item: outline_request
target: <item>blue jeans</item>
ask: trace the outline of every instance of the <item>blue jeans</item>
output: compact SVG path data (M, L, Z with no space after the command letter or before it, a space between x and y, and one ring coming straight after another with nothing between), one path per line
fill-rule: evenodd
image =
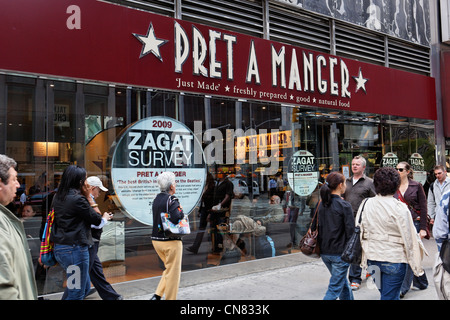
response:
M407 265L406 263L394 263L368 260L368 264L370 268L371 274L379 290L381 295L380 300L400 300L400 290L406 273Z
M87 245L65 245L55 244L54 251L55 257L58 262L66 272L67 280L67 300L83 300L88 293L90 289L89 264L89 249Z
M411 268L408 263L407 267L405 277L401 287L401 292L402 294L406 294L409 290L413 282L414 286L422 290L427 288L428 286L428 282L427 277L425 273L421 276L418 277L414 275L414 274ZM414 221L414 224L418 233L420 232L420 222L418 221Z
M349 264L341 260L340 255L325 255L321 255L322 260L330 272L331 274L330 280L329 284L328 289L325 295L324 300L335 300L338 298L341 300L352 300L354 299L352 291L349 283L347 279L347 273L349 268Z

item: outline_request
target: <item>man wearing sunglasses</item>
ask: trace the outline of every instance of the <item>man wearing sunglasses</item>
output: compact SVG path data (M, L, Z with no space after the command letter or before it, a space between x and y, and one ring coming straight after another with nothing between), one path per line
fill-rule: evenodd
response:
M446 166L438 165L434 167L434 174L436 179L430 186L428 191L427 204L428 213L431 218L432 225L434 222L437 206L438 208L442 196L445 192L450 190L450 179L447 175L447 171L445 167Z

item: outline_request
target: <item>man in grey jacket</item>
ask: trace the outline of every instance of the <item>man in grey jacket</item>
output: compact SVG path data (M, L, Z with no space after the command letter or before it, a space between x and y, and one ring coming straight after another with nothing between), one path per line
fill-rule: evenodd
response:
M13 201L15 197L17 189L20 185L17 179L16 162L12 159L4 155L0 155L0 300L37 300L37 289L35 281L32 260L26 236L22 222L9 210L5 207Z
M439 250L444 239L446 239L449 232L448 219L448 211L450 192L450 179L447 175L447 172L445 166L439 165L434 167L434 172L436 179L430 186L428 193L427 205L428 213L432 219L431 222L434 223L433 230L433 234Z
M352 170L353 176L346 179L346 190L344 194L344 199L350 203L352 207L355 218L357 213L357 212L362 201L367 198L376 196L374 184L372 179L368 177L364 174L366 166L366 161L364 157L360 156L356 156L352 161ZM358 290L361 284L361 273L362 271L360 266L352 264L349 269L349 281L350 281L352 290Z
M435 221L433 229L433 237L434 237L439 251L440 251L444 240L448 239L449 235L449 219L448 219L450 199L450 190L442 194L441 200L436 209ZM442 260L438 257L433 268L433 278L437 294L440 300L450 300L450 290L449 286L450 282L450 275L443 267Z
M438 165L434 167L434 172L436 179L430 186L428 191L427 204L427 208L428 214L431 218L431 222L433 225L435 218L437 209L444 193L450 190L450 179L447 175L446 166Z
M435 239L439 252L443 241L447 239L449 234L449 229L448 218L450 201L450 190L449 190L442 194L441 200L436 209L435 221L433 229L433 236Z

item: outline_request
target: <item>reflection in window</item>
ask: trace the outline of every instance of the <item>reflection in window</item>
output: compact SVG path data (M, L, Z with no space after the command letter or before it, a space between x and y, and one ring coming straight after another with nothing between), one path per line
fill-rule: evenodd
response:
M89 175L99 175L109 190L97 201L102 210L114 212L114 221L103 231L99 253L108 279L111 283L161 275L161 270L149 237L152 228L129 218L124 214L110 181L110 153L123 128L136 121L151 116L164 116L184 122L192 131L201 130L199 137L205 150L215 142L215 161L208 164L207 170L215 180L212 184L217 185L219 176L227 177L233 188L230 207L224 211L217 225L199 214L200 204L190 215L192 234L183 239L185 248L198 244L195 254L186 251L183 258L183 271L298 252L298 243L308 227L319 196L319 189L328 173L336 170L351 173L350 163L354 156L361 155L367 159L366 174L370 176L383 164L383 156L392 151L400 161L407 161L414 153L423 156L425 171L434 167L434 121L383 116L301 106L292 106L142 89L82 84L66 81L45 81L26 78L8 84L6 122L6 153L17 160L21 186L17 194L16 203L20 212L26 202L31 202L35 213L25 224L27 232L37 241L36 233L49 207L49 198L54 192L63 171L70 163L86 167ZM313 168L316 175L306 192L298 192L289 177L289 168L298 151L302 154L292 174L301 173L300 168ZM64 281L57 272L40 282L40 294L62 291ZM210 129L217 135L212 138L205 133ZM19 200L24 193L26 201L21 205ZM39 121L47 115L50 122ZM201 129L195 127L196 123L201 125Z

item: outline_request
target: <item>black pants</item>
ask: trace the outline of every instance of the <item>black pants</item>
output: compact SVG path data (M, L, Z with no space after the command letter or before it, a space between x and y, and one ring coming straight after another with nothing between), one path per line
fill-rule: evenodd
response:
M211 211L210 220L211 233L212 237L212 242L213 252L222 252L223 247L222 249L221 247L223 243L223 238L222 234L218 231L217 225L219 225L223 223L228 224L229 220L227 216L227 211L223 210L219 211Z
M92 283L97 290L98 293L103 300L116 300L120 295L115 291L111 285L106 279L103 272L103 268L99 258L97 254L99 246L99 241L95 241L93 246L89 249L90 259L89 264L90 262L90 270L89 274Z
M203 239L204 233L208 222L207 219L209 213L207 209L201 208L200 211L200 218L199 229L197 232L197 234L193 244L191 247L192 251L196 253L198 252L200 246Z

